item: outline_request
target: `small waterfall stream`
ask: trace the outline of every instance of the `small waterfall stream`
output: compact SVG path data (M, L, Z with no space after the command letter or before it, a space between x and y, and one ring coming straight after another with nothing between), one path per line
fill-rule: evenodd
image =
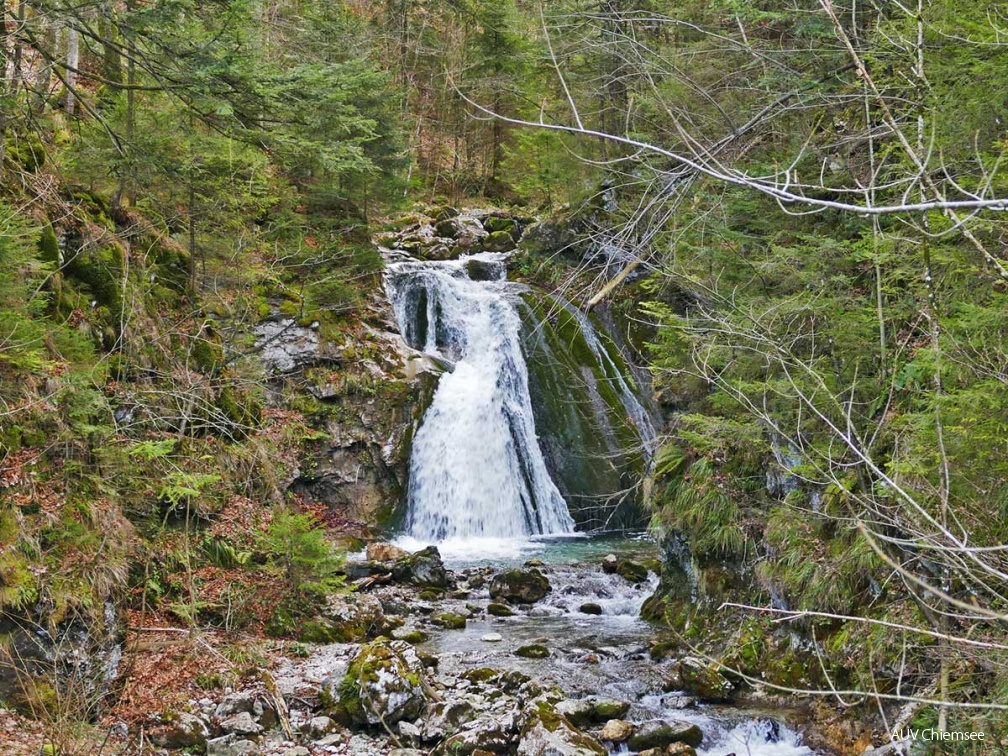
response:
M409 345L443 362L449 368L442 376L432 402L413 441L407 497L406 535L418 542L481 548L492 548L492 543L479 545L472 539L497 540L527 539L535 535L571 533L575 527L565 501L550 476L538 444L525 363L519 337L521 321L515 306L519 285L507 282L502 254L484 253L457 260L436 262L403 261L388 264L384 281L401 330Z

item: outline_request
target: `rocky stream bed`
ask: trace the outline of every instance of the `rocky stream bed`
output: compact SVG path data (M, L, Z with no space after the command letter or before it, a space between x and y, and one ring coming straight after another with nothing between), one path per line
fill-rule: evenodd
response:
M191 701L187 711L173 712L151 722L150 740L167 754L185 749L214 756L241 754L333 754L418 756L422 753L450 756L604 756L609 753L797 756L815 753L801 743L800 712L770 706L769 700L734 698L731 682L701 659L689 656L653 661L649 652L656 631L638 618L640 606L657 585L650 543L612 544L573 539L550 558L445 565L435 547L411 554L389 544L374 544L346 569L354 591L333 598L322 634L348 641L305 645L254 687L224 691L222 696Z

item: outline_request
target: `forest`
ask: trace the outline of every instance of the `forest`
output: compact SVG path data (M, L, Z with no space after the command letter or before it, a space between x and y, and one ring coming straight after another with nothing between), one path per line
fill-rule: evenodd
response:
M428 669L426 635L449 631L467 590L508 611L543 599L497 602L495 565L432 579L422 555L391 552L395 567L380 571L371 548L408 531L425 416L442 377L462 380L464 356L405 329L389 275L403 262L481 259L462 276L491 278L500 252L543 342L521 341L544 464L580 530L604 520L647 532L656 551L617 573L646 592L647 664L700 703L800 709L808 750L773 753L999 753L1008 748L1008 139L1008 6L985 0L94 0L5 1L0 115L0 744L12 754L281 753L314 754L366 731L368 756L399 748L459 756L610 753L621 743L579 719L552 699L517 717L513 740L456 740L451 727L428 737L429 714L372 719L363 694L383 637L410 647L392 661ZM573 488L603 480L592 459L561 470L565 433L549 429L581 389L537 365L538 347L587 375L615 428L593 455L615 461L611 484L635 514L612 516L608 498ZM330 729L298 751L281 669L332 644L366 644L348 668L359 681L317 694ZM201 716L195 703L254 687L275 713L245 740L211 707L200 737L171 739ZM940 745L896 741L911 728L985 737ZM431 627L391 607L432 601ZM684 739L652 753L717 753ZM556 752L529 735L537 729L569 737ZM386 581L413 593L354 599ZM426 707L448 694L425 683ZM517 698L506 673L494 685ZM446 298L427 317L447 317Z

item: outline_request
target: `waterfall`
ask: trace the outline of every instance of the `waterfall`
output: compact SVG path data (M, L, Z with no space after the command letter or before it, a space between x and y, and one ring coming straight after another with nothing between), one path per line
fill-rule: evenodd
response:
M507 282L503 254L483 253L452 261L432 262L405 261L388 263L384 282L401 331L410 346L429 355L447 367L413 441L407 495L406 535L422 543L439 543L469 539L526 539L531 535L572 533L574 525L565 501L550 476L539 447L529 391L528 376L519 336L521 321L515 306L519 285Z

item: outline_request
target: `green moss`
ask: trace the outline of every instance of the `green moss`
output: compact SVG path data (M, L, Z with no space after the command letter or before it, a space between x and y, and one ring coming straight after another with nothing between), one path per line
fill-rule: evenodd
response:
M426 642L430 637L429 633L419 629L414 629L397 637L412 644L418 644Z
M47 224L43 229L38 242L39 256L43 261L59 265L62 261L62 254L59 246L59 242L54 230L51 225Z
M520 657L532 659L541 659L549 657L550 653L548 648L541 644L534 643L521 646L515 650L514 654Z
M466 618L456 614L448 613L444 613L432 619L433 623L447 629L465 629L467 622Z
M485 667L480 667L467 670L461 674L461 678L474 683L484 683L496 677L499 673L493 669Z

